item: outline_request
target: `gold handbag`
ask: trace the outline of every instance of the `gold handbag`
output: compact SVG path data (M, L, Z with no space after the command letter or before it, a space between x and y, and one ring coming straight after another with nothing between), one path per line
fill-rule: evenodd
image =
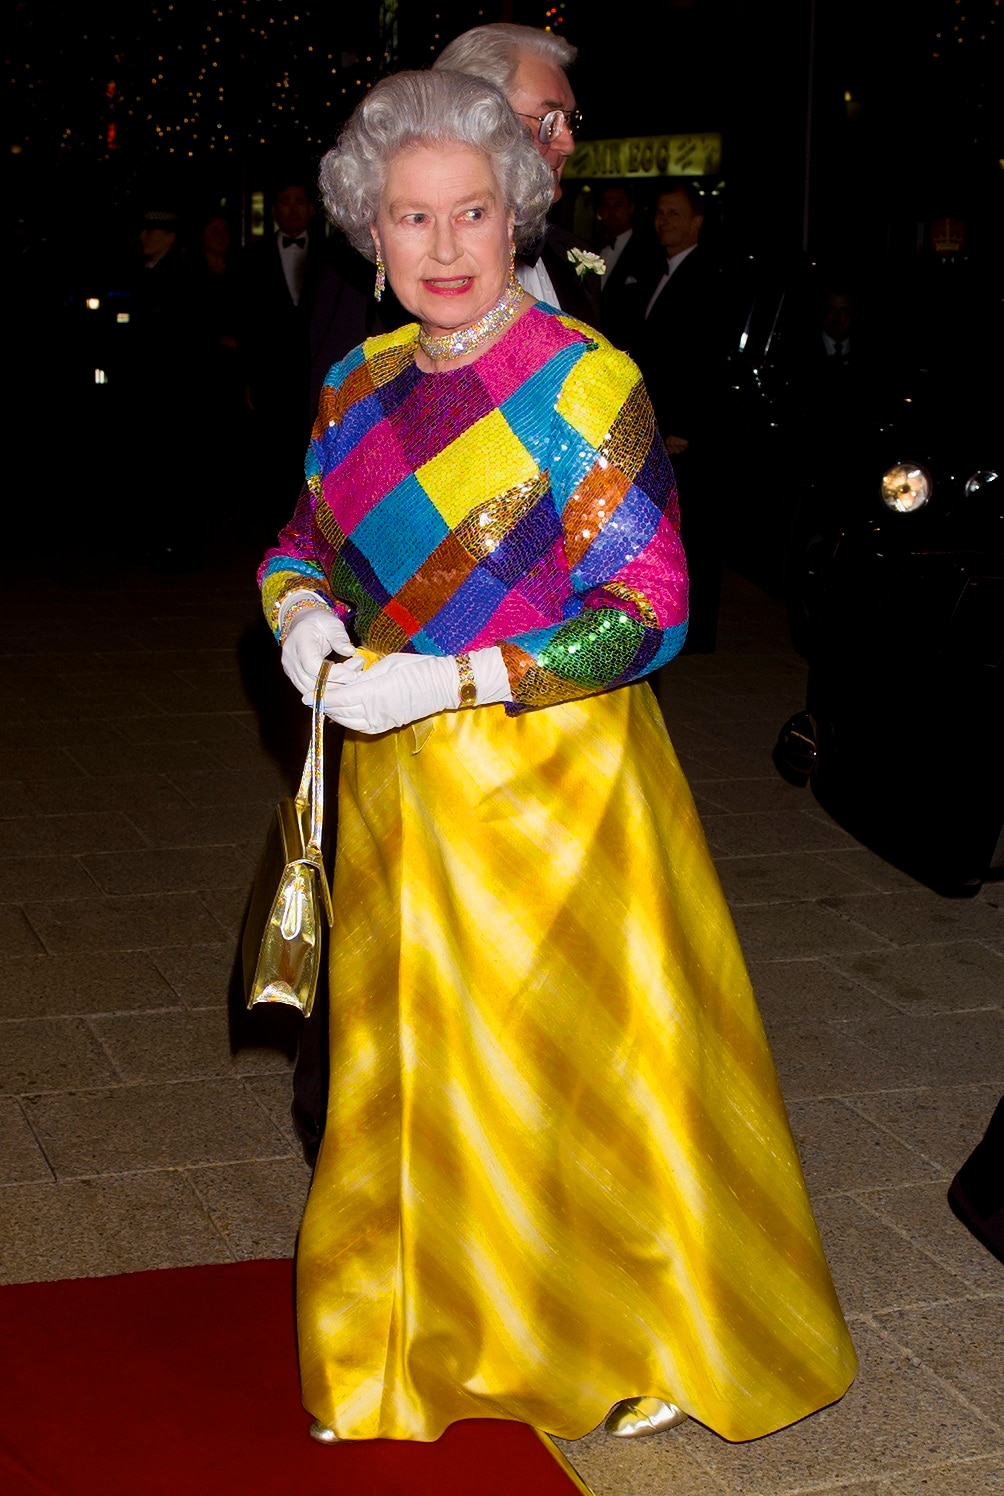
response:
M314 693L311 738L300 786L295 798L286 796L277 805L253 885L242 941L242 961L247 1008L263 1003L292 1005L309 1017L314 1001L322 951L322 918L331 926L333 915L330 889L322 857L324 716L321 701L331 660L323 661Z

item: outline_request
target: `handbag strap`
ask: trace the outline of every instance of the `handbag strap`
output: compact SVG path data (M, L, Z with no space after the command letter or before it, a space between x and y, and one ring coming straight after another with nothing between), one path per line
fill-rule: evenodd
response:
M295 802L301 816L309 809L309 839L307 849L319 854L322 834L324 789L323 780L323 753L325 717L323 709L323 695L332 661L328 656L322 662L315 686L312 707L311 737L300 785Z

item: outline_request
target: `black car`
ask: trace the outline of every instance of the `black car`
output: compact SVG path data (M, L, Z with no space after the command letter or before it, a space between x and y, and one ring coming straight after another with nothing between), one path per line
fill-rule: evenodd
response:
M1004 869L1004 427L1000 415L1000 303L989 297L977 322L967 302L964 315L937 317L938 306L921 308L929 337L919 349L887 332L886 359L874 361L844 403L813 411L811 419L778 440L796 471L786 515L784 580L795 646L809 661L806 701L780 731L774 762L790 780L808 784L821 805L855 837L901 869L944 894L969 894ZM771 406L781 434L800 404L795 393Z

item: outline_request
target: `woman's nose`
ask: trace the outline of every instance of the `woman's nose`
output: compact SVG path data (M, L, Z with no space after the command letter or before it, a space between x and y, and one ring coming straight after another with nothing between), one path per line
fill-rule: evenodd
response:
M458 251L456 234L452 224L448 223L436 225L433 244L433 256L439 262L446 265L450 264L458 257Z

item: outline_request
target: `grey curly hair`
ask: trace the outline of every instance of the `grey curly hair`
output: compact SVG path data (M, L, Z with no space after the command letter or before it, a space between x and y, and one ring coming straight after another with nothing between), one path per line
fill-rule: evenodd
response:
M376 258L370 228L375 221L390 162L402 149L423 144L461 143L485 154L493 165L507 211L515 216L514 238L518 249L539 237L553 196L552 174L513 113L504 95L493 84L463 73L439 69L403 72L381 79L356 107L334 146L321 160L319 180L323 203L332 222L343 231L352 245L370 260Z
M448 44L433 64L434 69L447 69L465 72L491 82L508 95L523 56L529 53L567 71L577 57L577 49L558 34L519 24L500 22L477 26L463 33Z

